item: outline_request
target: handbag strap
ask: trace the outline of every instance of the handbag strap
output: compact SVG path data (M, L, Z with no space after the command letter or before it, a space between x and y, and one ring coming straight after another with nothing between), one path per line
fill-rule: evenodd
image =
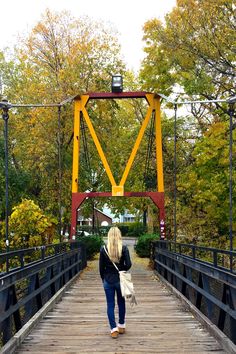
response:
M106 248L105 244L104 247L104 249L108 257L114 266L117 270L119 273L119 270L115 263L111 260Z

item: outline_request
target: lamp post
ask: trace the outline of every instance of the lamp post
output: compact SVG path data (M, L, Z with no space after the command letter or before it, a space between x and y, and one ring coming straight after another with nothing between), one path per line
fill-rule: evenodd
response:
M236 101L236 96L234 97L233 97L228 100L229 106L229 157L229 229L230 247L230 251L233 251L233 194L233 144L233 123L234 109L234 105ZM232 263L231 266L232 268Z
M58 203L59 219L59 223L58 227L60 242L62 242L62 233L61 235L62 229L62 167L61 148L61 106L58 106L58 132L57 136L58 152L58 196Z
M175 246L176 248L177 230L177 222L176 218L177 206L177 199L176 201L177 195L177 187L176 183L177 167L177 104L175 104L174 107L174 113L175 111L174 118L174 238Z
M5 223L6 221L5 230L5 234L6 250L8 253L9 249L9 237L8 224L9 204L9 197L8 192L9 188L8 175L8 129L9 109L10 107L7 100L3 100L0 104L0 108L2 108L2 117L4 121L4 140L5 160ZM7 272L8 270L8 259L7 261Z
M230 131L229 152L229 228L230 248L231 253L233 250L233 201L232 197L233 187L233 123L234 109L234 105L236 101L236 95L228 100L229 105L229 109L228 111L230 119ZM233 264L232 253L230 256L230 270L232 271Z

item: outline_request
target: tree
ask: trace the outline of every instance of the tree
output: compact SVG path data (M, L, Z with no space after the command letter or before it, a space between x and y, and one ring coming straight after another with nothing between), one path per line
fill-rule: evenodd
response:
M110 89L111 73L124 71L124 66L120 58L120 48L115 31L107 28L103 23L93 21L88 18L75 19L68 12L54 13L47 10L41 20L33 29L30 35L18 44L13 61L9 63L7 70L5 70L4 93L11 102L22 103L35 103L60 102L69 97L87 91L97 91ZM71 192L71 176L72 146L71 141L73 129L73 108L71 104L62 108L60 114L60 131L58 126L59 118L57 109L51 108L18 109L11 112L9 123L9 134L11 153L14 157L14 162L30 175L31 181L27 194L34 197L45 210L49 210L56 215L58 211L58 201L59 179L58 163L59 145L62 159L62 204L66 209L70 208Z
M37 204L36 204L31 200L24 199L21 203L14 207L9 219L9 227L10 235L9 239L11 248L23 248L32 247L44 244L48 244L52 242L55 235L55 231L56 221L54 217L45 215Z
M9 200L9 209L11 209L13 205L19 203L21 199L25 197L30 184L30 176L21 167L14 164L14 156L10 155L8 165L8 180L9 188L8 192ZM0 193L1 197L0 204L0 220L3 220L5 217L5 202L6 204L5 195L6 182L5 177L5 164L4 143L3 138L0 132ZM4 125L0 122L0 129Z
M177 6L166 16L164 26L156 19L147 22L144 27L144 39L146 43L145 49L147 56L143 63L142 78L147 85L154 84L153 88L169 94L172 92L175 84L181 85L184 89L185 93L191 96L195 95L204 97L209 99L227 97L234 94L235 80L235 19L235 0L218 1L210 0L204 0L200 1L196 0L177 0Z
M163 24L157 18L147 22L144 27L144 36L146 57L143 62L140 77L144 88L163 93L167 95L174 93L176 97L195 99L224 99L235 94L235 11L235 0L218 1L178 0L177 5L166 17ZM206 242L211 239L214 245L226 246L228 215L228 127L228 108L226 104L217 103L214 107L206 104L199 106L195 105L191 107L191 122L189 114L185 117L178 117L177 146L177 196L177 217L179 233L191 240ZM167 208L172 209L172 200L173 196L171 178L173 167L169 161L169 157L173 156L173 119L171 129L163 132L165 171ZM221 153L225 156L223 162Z
M228 124L221 122L214 124L200 141L196 143L195 147L192 154L193 159L193 164L187 168L183 174L179 176L179 190L182 191L182 201L184 205L190 205L192 210L195 214L192 222L198 221L198 225L195 225L196 232L194 238L206 243L207 239L212 246L218 246L225 247L228 242L228 233L229 227L228 223L229 207L229 154L227 140L228 142ZM236 200L235 195L235 186L234 184L233 197L233 214L235 215L236 211L235 204ZM233 227L235 229L235 221Z

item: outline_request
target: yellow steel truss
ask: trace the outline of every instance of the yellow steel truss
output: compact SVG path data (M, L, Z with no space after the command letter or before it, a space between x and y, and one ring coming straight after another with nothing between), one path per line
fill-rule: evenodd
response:
M89 99L89 95L82 95L76 98L75 102L74 121L74 134L73 157L72 186L72 193L78 192L79 170L79 152L80 130L80 116L82 113L85 120L100 157L112 187L112 196L124 196L124 186L143 137L146 128L154 111L155 115L156 146L156 157L157 179L158 192L164 192L163 169L162 146L161 126L160 107L160 97L154 94L147 93L146 96L149 106L144 120L142 124L137 137L131 153L119 184L117 184L115 180L104 152L102 148L90 118L86 109L86 105Z

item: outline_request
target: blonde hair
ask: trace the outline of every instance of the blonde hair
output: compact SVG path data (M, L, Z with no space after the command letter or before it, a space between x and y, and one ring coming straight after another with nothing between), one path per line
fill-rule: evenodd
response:
M122 237L121 232L118 227L111 227L108 233L108 245L107 243L108 253L110 258L113 262L117 262L118 263L121 257L122 251Z

